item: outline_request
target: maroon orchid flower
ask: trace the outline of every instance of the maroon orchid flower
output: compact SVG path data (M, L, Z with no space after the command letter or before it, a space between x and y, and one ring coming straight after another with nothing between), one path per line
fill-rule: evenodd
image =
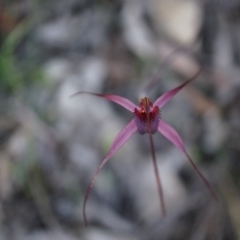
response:
M137 130L141 134L149 133L150 145L156 179L157 185L160 201L160 206L162 210L162 213L165 217L166 211L164 201L162 188L158 170L157 165L153 140L152 135L158 131L171 142L179 149L183 152L190 162L196 172L202 180L214 198L217 199L217 196L211 185L198 169L186 150L183 142L176 130L160 118L161 108L179 92L183 88L200 74L201 70L199 70L194 76L179 86L169 91L161 96L153 103L146 97L140 100L140 106L136 105L129 100L125 98L115 95L100 94L96 93L81 91L76 93L71 96L75 96L79 94L89 94L104 98L116 103L122 106L134 114L134 118L130 122L116 137L109 151L98 168L94 176L87 189L84 200L83 205L83 214L85 225L87 225L86 210L86 204L90 193L97 177L100 171L103 167L109 160L129 139Z

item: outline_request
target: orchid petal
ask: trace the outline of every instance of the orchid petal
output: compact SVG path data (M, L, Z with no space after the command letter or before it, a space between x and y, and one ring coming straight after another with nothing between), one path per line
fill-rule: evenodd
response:
M162 107L170 100L183 88L189 83L195 79L197 77L198 77L202 70L200 69L195 75L188 80L184 82L184 83L177 87L169 91L161 96L155 101L153 105L156 106L158 106L160 108Z
M174 128L162 120L160 120L158 128L158 131L164 136L178 148L184 153L199 176L203 181L206 186L212 195L215 199L218 199L216 194L209 182L207 180L198 169L197 167L189 155L186 150L183 142L181 138Z
M134 119L116 136L116 137L107 155L106 156L103 160L101 164L98 168L95 174L88 187L84 198L83 207L83 213L85 225L87 225L87 221L86 214L85 210L88 197L91 191L97 177L100 171L103 167L109 160L128 140L136 131L137 129Z
M80 94L89 94L104 98L114 102L122 106L126 109L132 112L133 112L136 107L137 109L137 105L132 102L129 100L123 97L116 95L101 94L97 93L83 91L79 91L81 92L78 92L72 95L71 97L73 97Z

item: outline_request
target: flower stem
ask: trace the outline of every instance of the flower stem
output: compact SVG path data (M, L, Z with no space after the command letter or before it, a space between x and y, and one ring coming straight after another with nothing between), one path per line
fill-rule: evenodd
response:
M157 164L155 150L153 139L153 137L151 133L149 132L150 147L151 151L152 159L153 159L154 171L156 179L158 191L160 202L160 207L162 211L162 214L165 218L166 214L166 210L165 206L163 193L161 183L158 169Z

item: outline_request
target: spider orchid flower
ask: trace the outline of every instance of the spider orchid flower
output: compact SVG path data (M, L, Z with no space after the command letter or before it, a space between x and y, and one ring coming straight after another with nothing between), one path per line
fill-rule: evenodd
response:
M160 207L161 207L163 216L166 216L166 212L161 184L156 159L154 146L153 139L152 135L158 131L174 145L183 152L196 172L202 180L214 198L217 199L217 196L214 190L208 181L199 170L189 155L186 150L183 142L181 138L174 128L172 127L163 120L162 120L160 116L161 108L170 100L182 89L189 83L193 80L200 74L201 70L194 75L194 76L177 87L160 96L153 104L150 99L146 97L142 98L139 106L135 105L134 103L127 99L120 96L103 94L81 91L74 94L71 96L75 96L81 94L90 94L95 96L104 98L120 105L128 110L133 113L134 117L128 124L116 137L109 151L98 168L94 176L87 189L84 200L83 205L83 216L85 225L87 225L86 210L86 204L90 193L97 177L100 171L103 167L109 160L130 138L134 133L138 131L142 135L146 133L149 135L151 153L153 161L154 169L160 201Z

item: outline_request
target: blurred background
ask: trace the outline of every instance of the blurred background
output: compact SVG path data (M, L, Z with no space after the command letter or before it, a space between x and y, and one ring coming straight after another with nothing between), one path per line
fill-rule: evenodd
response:
M240 0L31 0L1 0L0 8L0 240L31 240L55 239L62 240L160 240L229 240L240 239ZM148 96L154 101L157 97L175 87L194 75L200 67L204 70L202 74L168 103L161 111L161 117L177 129L183 139L187 149L195 162L217 192L220 201L214 200L183 154L159 134L154 135L156 152L168 214L164 219L161 215L148 138L137 133L127 143L109 162L100 173L87 204L88 228L83 227L82 204L86 189L98 166L108 151L115 136L134 117L128 111L106 100L84 95L70 98L71 94L81 90L121 95L138 104L140 96Z

